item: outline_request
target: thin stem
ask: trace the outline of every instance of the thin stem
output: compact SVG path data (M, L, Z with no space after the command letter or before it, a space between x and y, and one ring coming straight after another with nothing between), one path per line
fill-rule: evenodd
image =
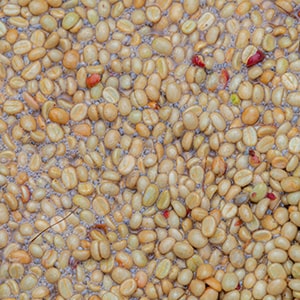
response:
M77 206L63 218L55 223L51 225L50 225L46 228L40 232L31 240L30 239L29 245L33 242L40 236L45 232L56 225L65 220L74 213L75 213L75 211L80 207L78 206Z

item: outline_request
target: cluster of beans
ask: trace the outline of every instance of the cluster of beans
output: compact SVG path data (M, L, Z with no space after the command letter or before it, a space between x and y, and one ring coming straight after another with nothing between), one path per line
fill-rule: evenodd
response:
M0 299L110 300L135 299L201 300L300 299L300 164L300 108L299 0L8 0L1 0L0 5Z

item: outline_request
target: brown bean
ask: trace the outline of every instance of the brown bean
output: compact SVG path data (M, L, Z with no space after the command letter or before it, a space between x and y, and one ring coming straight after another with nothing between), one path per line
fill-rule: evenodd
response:
M63 63L64 67L68 69L73 69L77 68L79 61L79 53L75 50L69 50L64 54Z

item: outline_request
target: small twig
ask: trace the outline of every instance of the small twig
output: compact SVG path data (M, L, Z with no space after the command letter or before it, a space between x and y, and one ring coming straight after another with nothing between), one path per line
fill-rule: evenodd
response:
M63 218L55 223L51 225L50 225L46 228L40 232L31 240L30 239L29 245L33 242L40 236L45 232L56 225L65 220L74 213L75 213L75 211L80 207L78 206L77 206Z
M293 11L289 11L284 8L281 6L275 3L275 6L284 13L293 18L297 20L297 18L298 20L300 16L299 13L299 8L300 7L296 6Z

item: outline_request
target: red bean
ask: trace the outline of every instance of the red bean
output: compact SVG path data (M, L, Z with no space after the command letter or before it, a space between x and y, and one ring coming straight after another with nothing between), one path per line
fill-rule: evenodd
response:
M192 59L192 63L194 66L198 66L202 68L205 68L205 63L201 60L200 56L197 55L193 55Z
M265 57L265 55L261 50L257 50L257 52L255 54L248 58L247 65L246 63L247 67L250 67L257 64L262 61Z
M86 79L86 84L88 88L91 88L98 84L100 82L101 78L99 74L93 74Z

